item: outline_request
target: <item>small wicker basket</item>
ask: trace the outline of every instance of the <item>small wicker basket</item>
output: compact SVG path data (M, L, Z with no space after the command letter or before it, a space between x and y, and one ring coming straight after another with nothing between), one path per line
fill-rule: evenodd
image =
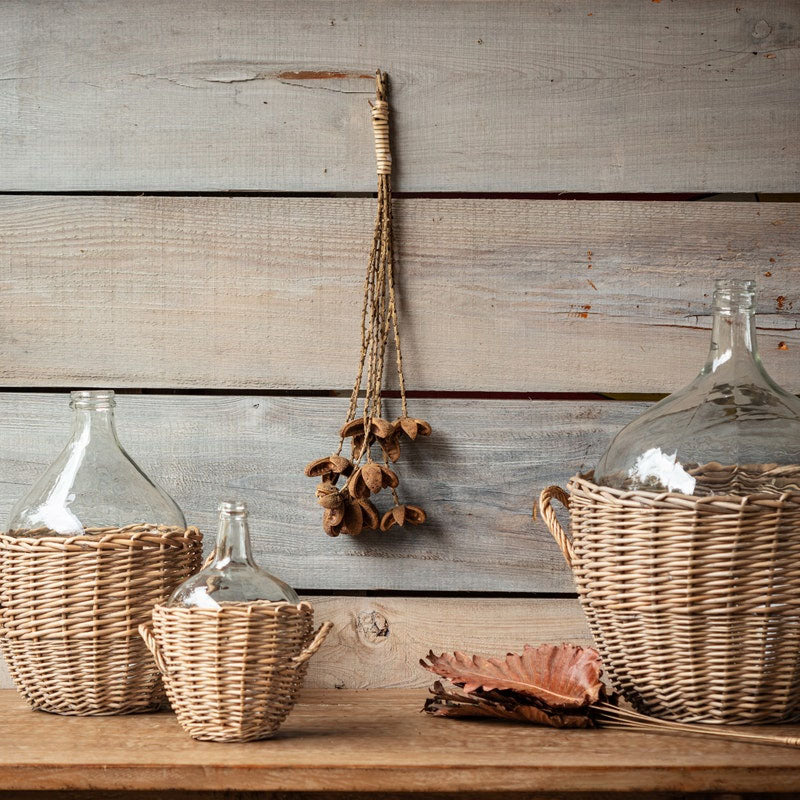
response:
M623 491L596 485L590 473L576 476L568 483L569 495L556 485L541 492L540 512L572 569L583 609L612 682L637 709L656 716L680 721L741 724L789 721L800 718L800 494L795 489L743 495L712 494L703 497L645 491ZM554 498L569 508L573 538L567 538L550 504ZM718 478L725 470L713 470Z
M151 623L141 624L139 630L162 673L168 697L179 722L186 732L196 739L225 742L243 742L268 738L275 733L293 708L307 670L307 662L320 647L333 624L325 622L314 635L313 608L307 601L299 604L258 602L247 604L230 604L218 609L167 607L159 605L153 611Z
M199 530L139 525L122 528L88 529L85 535L72 537L32 536L23 539L0 534L0 646L18 691L34 709L69 715L101 715L135 713L158 709L165 697L157 668L137 632L138 625L149 618L154 605L165 600L182 581L200 567L202 540Z

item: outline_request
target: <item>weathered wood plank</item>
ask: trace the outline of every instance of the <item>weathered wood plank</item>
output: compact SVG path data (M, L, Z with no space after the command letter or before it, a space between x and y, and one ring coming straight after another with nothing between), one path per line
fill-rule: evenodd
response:
M742 0L734 5L705 0L682 4L614 0L555 3L422 1L400 3L218 0L196 4L189 15L182 0L112 1L99 6L92 0L55 4L42 0L7 0L3 5L4 52L0 61L0 190L197 190L370 191L376 183L367 102L372 88L368 77L380 65L392 76L398 189L402 190L648 192L697 191L796 192L800 173L800 83L798 79L800 8L793 0Z
M314 498L315 481L301 474L306 462L331 452L347 403L342 399L128 395L119 397L119 436L133 458L177 499L187 517L207 535L207 549L215 535L218 500L227 495L243 497L250 505L256 552L261 561L299 589L329 590L360 589L470 591L573 592L573 582L561 555L542 523L531 521L532 499L547 484L564 481L578 469L592 467L614 432L635 415L644 404L520 401L414 400L410 409L430 421L435 431L431 438L408 444L398 465L403 499L422 504L430 516L425 526L394 532L367 532L358 537L327 538L320 526L321 511ZM0 520L5 520L14 501L23 495L68 439L69 413L64 395L0 393Z
M0 382L7 386L98 385L149 387L341 389L352 386L363 270L373 225L374 201L363 199L116 197L21 197L0 197ZM571 202L561 201L405 200L397 202L402 291L401 305L408 383L415 390L670 392L690 380L702 364L708 345L709 295L714 277L757 276L761 290L761 341L764 360L779 382L800 392L800 204Z
M432 675L419 667L419 660L432 648L436 653L456 650L488 654L500 654L527 644L569 641L586 645L591 641L584 615L575 599L396 597L357 597L313 596L307 598L314 604L317 621L331 620L335 626L318 657L312 660L306 684L310 688L363 689L386 688L416 688L432 685ZM10 688L12 684L0 658L0 688Z
M284 790L361 791L371 798L380 790L466 792L479 791L554 791L631 792L637 798L651 791L782 792L797 794L800 789L800 760L792 747L768 747L711 738L609 730L574 730L482 720L451 720L428 718L419 713L425 693L420 690L378 690L370 692L307 690L273 741L238 746L192 741L169 713L83 719L29 713L12 691L0 693L0 724L6 736L0 755L0 784L29 790L76 789ZM772 735L797 736L797 724L757 728Z

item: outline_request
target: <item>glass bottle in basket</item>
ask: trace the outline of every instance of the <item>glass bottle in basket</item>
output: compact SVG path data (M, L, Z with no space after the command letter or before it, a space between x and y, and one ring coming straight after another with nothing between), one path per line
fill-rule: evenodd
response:
M753 281L717 280L713 297L713 319L709 355L699 375L686 387L659 402L620 431L600 461L594 477L595 483L619 489L667 491L691 495L731 494L741 495L762 492L800 491L800 399L780 388L766 372L757 351L755 313L755 285Z
M199 572L185 581L174 591L166 605L170 607L195 607L211 609L218 609L227 604L244 604L258 602L286 602L297 605L301 600L291 587L256 564L252 557L246 503L239 501L223 501L219 507L219 526L217 539L211 563Z
M12 510L8 525L8 534L16 537L73 536L99 532L103 529L142 525L186 528L186 522L183 513L173 499L144 473L123 448L117 436L114 419L115 400L113 390L97 391L72 391L70 405L73 411L72 435L67 445L54 462Z

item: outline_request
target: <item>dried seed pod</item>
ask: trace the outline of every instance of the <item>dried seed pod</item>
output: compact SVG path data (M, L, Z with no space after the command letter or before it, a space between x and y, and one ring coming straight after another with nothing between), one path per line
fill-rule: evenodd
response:
M363 526L372 530L376 530L380 524L380 515L377 509L371 501L367 500L360 500L359 505L361 506L363 518Z
M397 434L395 431L391 436L384 438L379 438L378 442L385 456L393 463L399 459L400 455L400 447Z
M316 496L319 504L327 509L339 508L343 505L344 500L339 490L331 482L321 482L316 489Z
M352 498L359 500L365 500L369 498L371 492L365 481L363 474L363 467L356 469L349 478L346 487L349 494Z
M399 526L403 526L407 524L416 525L424 523L426 519L426 515L423 509L417 506L405 504L395 506L384 514L381 520L381 531L387 531L396 524Z
M361 505L357 501L349 500L344 503L344 517L342 525L342 532L355 536L361 534L363 527L363 513Z
M429 423L421 419L406 417L401 417L394 421L395 430L400 429L412 440L416 439L418 435L428 436L432 433L432 429Z
M311 462L306 466L304 472L307 477L320 477L323 482L329 482L335 485L340 475L348 476L352 472L353 466L352 462L348 459L342 456L336 455L332 455Z
M323 519L322 526L327 535L334 537L338 536L342 529L345 509L344 504L340 507L335 509L326 509L323 514Z
M392 435L394 428L393 424L382 418L378 417L373 417L370 421L370 433L375 436L385 438ZM364 430L364 418L360 417L352 420L344 424L340 431L340 435L345 438L356 435L360 432L363 434Z
M383 477L380 465L372 461L370 461L361 468L361 475L365 484L373 494L380 492L383 487Z

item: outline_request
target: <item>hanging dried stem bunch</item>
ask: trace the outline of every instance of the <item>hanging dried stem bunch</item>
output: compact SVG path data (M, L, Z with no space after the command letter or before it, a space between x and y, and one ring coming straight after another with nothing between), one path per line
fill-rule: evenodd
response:
M378 71L376 75L376 99L371 105L378 174L378 205L374 234L366 271L361 319L361 345L359 362L346 420L340 431L339 447L334 454L314 460L306 466L305 475L321 480L316 490L317 500L323 508L323 528L329 536L343 534L358 535L366 528L387 531L394 526L419 525L426 520L425 512L418 506L401 502L398 492L399 477L389 464L397 462L401 454L400 442L403 435L411 440L431 434L431 427L426 421L409 416L403 371L402 352L397 312L394 267L390 149L386 74ZM394 343L401 402L401 416L391 422L383 417L381 389L384 371L384 359L390 337ZM382 514L371 499L384 490L389 490L394 504ZM365 392L362 414L356 417L363 381ZM351 439L351 458L342 455L345 439ZM373 460L373 451L378 455L380 461Z

